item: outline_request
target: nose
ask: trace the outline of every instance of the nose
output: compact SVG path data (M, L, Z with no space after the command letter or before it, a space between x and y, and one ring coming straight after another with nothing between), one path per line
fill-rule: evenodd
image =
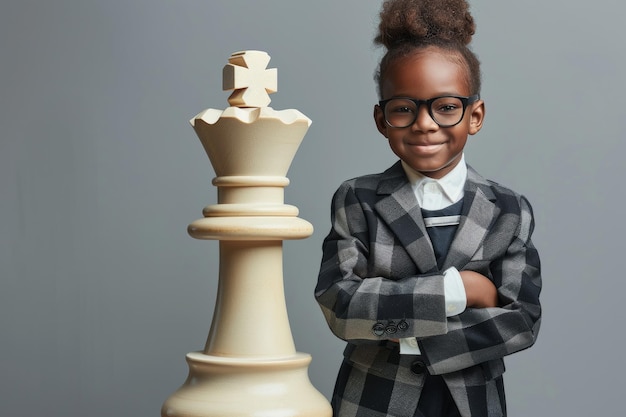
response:
M411 128L416 131L425 132L437 130L439 126L433 119L429 113L428 108L426 104L421 104L418 108L416 118Z

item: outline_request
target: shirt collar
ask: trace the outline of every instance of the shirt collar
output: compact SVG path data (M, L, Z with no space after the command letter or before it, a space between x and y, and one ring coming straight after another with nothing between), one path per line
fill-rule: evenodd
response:
M461 159L457 165L450 172L440 179L434 179L426 176L413 169L403 161L401 161L403 168L412 187L416 193L423 194L423 185L428 182L435 182L439 185L448 199L453 203L458 201L463 195L464 186L466 181L468 172L463 153Z

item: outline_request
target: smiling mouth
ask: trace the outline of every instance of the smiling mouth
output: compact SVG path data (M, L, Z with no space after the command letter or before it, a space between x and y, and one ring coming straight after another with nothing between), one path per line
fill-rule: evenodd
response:
M444 143L438 143L434 144L409 144L410 147L417 151L421 153L432 153L437 151L441 149L444 145Z

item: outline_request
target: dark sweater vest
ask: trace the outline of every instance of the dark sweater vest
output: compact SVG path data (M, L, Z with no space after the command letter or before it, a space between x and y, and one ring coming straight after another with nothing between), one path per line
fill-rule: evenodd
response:
M442 266L455 234L458 227L458 223L456 224L427 227L427 231L434 249L438 266L441 270ZM431 210L421 209L424 220L431 218L440 218L446 216L457 216L461 214L463 202L463 198L460 201L442 209L438 210Z

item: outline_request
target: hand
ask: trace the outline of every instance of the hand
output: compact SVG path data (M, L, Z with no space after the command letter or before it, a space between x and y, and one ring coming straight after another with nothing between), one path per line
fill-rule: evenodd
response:
M490 307L496 307L498 304L498 297L496 288L492 281L483 275L473 271L464 270L459 272L465 288L467 301L467 307L481 308Z

